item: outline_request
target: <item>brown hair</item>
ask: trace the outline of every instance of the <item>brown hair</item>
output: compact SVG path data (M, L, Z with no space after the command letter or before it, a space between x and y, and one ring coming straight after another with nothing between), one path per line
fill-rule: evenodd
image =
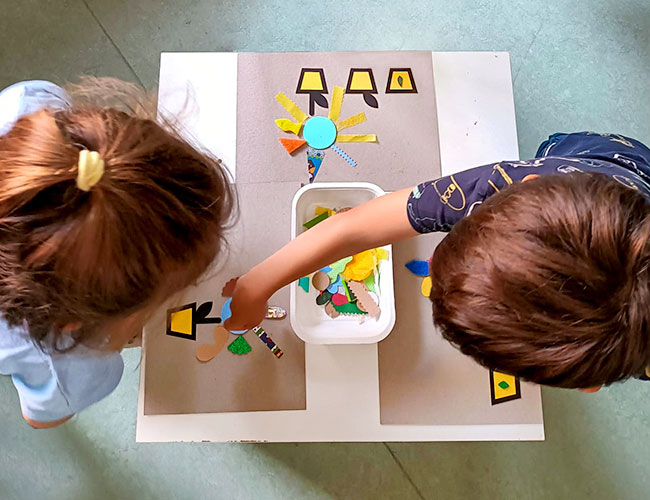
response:
M431 266L433 285L430 297L433 304L434 320L445 338L483 365L538 383L569 388L584 388L610 383L641 374L650 359L650 204L644 195L603 174L576 173L550 176L512 185L491 197L455 227L436 249Z
M128 103L122 108L94 106L92 96L98 89L124 103L140 92L136 87L113 80L90 80L74 90L84 98L65 110L43 110L19 119L9 133L0 138L0 313L13 326L25 325L33 339L43 347L58 347L64 325L79 321L83 327L73 335L77 343L90 339L100 326L113 318L129 314L192 283L206 270L217 254L234 205L234 194L220 162L183 140L170 124L162 124L147 117L142 106ZM105 174L88 193L77 188L76 182L79 153L83 149L98 151L105 163Z

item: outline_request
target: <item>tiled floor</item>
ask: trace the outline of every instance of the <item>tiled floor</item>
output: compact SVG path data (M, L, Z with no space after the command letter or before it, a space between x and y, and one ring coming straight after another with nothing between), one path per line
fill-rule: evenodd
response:
M0 87L25 77L65 81L84 73L115 76L155 85L160 50L231 50L235 51L379 49L504 50L511 52L521 155L532 156L538 143L552 132L590 129L623 133L650 143L650 3L646 0L605 1L449 0L444 2L369 0L338 2L259 0L4 0L0 9ZM219 445L201 444L134 445L138 371L138 350L126 352L127 368L122 384L113 395L58 430L35 432L23 424L10 380L0 378L0 499L117 499L274 498L426 499L445 498L506 499L549 498L647 498L650 485L647 442L650 408L650 384L632 380L590 396L564 390L544 389L547 440L543 443Z

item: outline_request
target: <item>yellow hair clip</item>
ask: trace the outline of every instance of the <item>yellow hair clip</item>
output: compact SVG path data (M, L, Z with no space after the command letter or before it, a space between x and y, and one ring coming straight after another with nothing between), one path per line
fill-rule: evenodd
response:
M102 178L105 170L104 161L96 151L81 150L79 154L78 169L76 184L78 188L87 192Z

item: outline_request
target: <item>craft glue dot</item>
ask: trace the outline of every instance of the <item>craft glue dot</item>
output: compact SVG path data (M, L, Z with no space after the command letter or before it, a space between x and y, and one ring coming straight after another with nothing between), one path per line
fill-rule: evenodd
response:
M309 119L305 124L303 130L303 137L307 142L310 147L321 150L329 148L335 142L337 134L337 130L333 121L325 117L316 116Z

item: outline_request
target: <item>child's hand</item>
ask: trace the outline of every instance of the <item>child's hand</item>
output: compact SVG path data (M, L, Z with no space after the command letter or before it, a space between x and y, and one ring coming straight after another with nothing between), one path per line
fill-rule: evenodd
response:
M260 324L266 315L268 298L256 288L255 284L249 282L248 275L244 275L236 281L232 295L232 300L230 306L232 316L224 322L224 327L231 331L243 330L250 329Z
M417 235L409 221L406 208L408 199L412 189L404 189L376 198L357 207L329 218L301 234L273 255L257 265L235 283L231 306L232 316L223 326L232 331L249 329L261 323L267 311L267 301L276 291L292 282L344 257Z

